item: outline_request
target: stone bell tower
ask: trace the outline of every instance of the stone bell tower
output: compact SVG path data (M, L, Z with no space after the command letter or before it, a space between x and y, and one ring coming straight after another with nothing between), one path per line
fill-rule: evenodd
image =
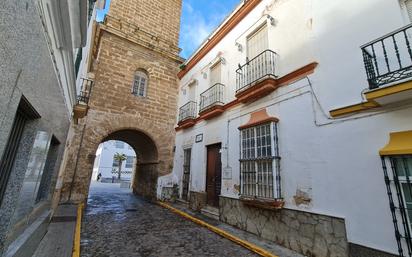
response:
M78 202L86 199L91 178L96 149L100 143L109 140L121 140L132 146L138 157L134 178L133 189L135 193L152 198L155 197L157 178L171 172L173 160L174 128L176 117L178 90L177 72L182 60L179 56L178 40L179 36L181 8L181 0L113 0L103 23L96 26L94 45L91 50L91 63L90 73L95 77L88 103L87 114L71 125L71 137L67 143L64 162L61 171L62 186L61 191L61 201Z

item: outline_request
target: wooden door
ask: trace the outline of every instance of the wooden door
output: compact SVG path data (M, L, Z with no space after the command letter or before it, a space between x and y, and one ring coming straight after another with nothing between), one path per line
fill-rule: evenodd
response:
M221 144L217 144L213 145L207 146L207 175L206 182L207 200L207 204L215 207L219 207L219 197L221 189L221 155L220 151L221 147Z

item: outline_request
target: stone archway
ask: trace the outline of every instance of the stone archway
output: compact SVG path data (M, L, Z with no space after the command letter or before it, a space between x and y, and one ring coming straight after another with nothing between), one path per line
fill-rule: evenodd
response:
M158 153L156 144L148 135L140 131L129 129L125 129L114 132L107 136L102 142L113 140L122 141L130 145L139 156L134 173L133 183L132 188L134 193L149 198L154 198L156 193L156 189L159 166Z
M135 152L143 155L139 164L138 162L133 188L134 193L153 200L156 196L157 177L171 173L173 158L173 149L174 133L171 133L171 124L159 122L155 122L131 115L124 114L112 115L102 114L101 112L93 110L89 110L89 114L82 124L75 125L71 128L72 132L72 138L68 140L65 157L67 160L64 169L64 174L60 197L60 202L69 202L76 203L84 201L87 199L95 155L97 149L100 143L109 140L119 140L127 143L134 148Z

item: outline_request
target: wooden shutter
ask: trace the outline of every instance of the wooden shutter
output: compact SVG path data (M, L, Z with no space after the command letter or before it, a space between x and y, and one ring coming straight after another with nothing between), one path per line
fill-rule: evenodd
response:
M221 65L220 60L219 62L213 65L210 70L210 86L212 86L217 83L220 83L221 81Z
M265 25L261 27L256 31L249 36L248 35L247 42L247 55L249 59L251 59L255 57L264 51L268 49L268 39L267 26Z

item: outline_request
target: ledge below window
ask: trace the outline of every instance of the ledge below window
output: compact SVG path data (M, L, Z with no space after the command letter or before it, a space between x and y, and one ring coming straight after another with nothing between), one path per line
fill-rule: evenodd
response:
M221 114L225 111L224 107L221 105L215 105L211 107L201 111L202 112L199 112L200 119L202 119L207 120L215 117L220 115Z
M274 210L278 210L283 209L285 203L283 199L266 199L256 198L245 196L240 196L240 201L246 205L258 208L265 209Z
M184 129L194 126L196 123L196 119L192 118L189 118L179 122L178 125L179 128Z
M331 110L330 115L334 118L342 116L355 114L360 112L369 110L373 108L383 107L391 105L396 104L400 105L404 103L409 103L412 98L412 81L404 82L368 91L364 93L366 100L365 102L354 104Z

